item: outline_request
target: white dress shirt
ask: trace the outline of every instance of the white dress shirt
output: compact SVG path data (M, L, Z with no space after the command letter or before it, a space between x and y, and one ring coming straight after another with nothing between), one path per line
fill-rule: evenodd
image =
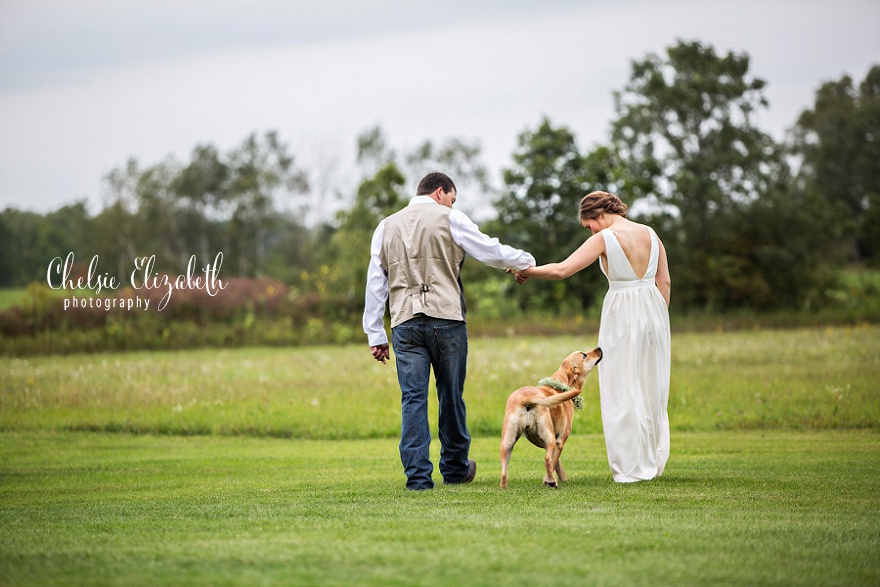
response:
M501 244L497 238L491 238L481 232L475 223L459 210L451 210L449 217L450 229L453 240L462 247L466 254L489 266L502 269L524 269L536 265L535 259L531 254L507 245ZM383 220L376 229L373 235L370 248L371 256L367 278L363 324L370 346L377 346L388 342L383 321L385 307L389 294L388 279L380 258L385 221ZM441 205L428 196L415 196L408 205Z

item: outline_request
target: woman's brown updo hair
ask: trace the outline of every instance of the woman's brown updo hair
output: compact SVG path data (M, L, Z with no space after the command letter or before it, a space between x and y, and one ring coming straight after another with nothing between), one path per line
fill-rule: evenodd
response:
M579 217L582 222L591 219L599 217L603 213L612 213L626 218L628 207L615 195L602 191L595 191L583 197L580 204L580 208Z

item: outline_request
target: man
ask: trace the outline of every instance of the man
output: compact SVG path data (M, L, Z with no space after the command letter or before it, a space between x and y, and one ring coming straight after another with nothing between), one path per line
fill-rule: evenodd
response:
M440 471L445 484L470 483L476 474L476 463L468 458L470 443L463 392L466 373L467 351L466 311L460 272L466 253L489 266L505 269L524 269L537 264L531 254L502 244L484 234L464 213L451 209L457 198L456 186L446 174L435 172L425 176L419 184L416 195L406 208L384 219L378 226L372 238L363 323L373 357L384 364L390 356L383 320L386 300L390 308L393 345L402 397L402 429L399 449L409 490L433 489L432 468L429 451L431 435L427 412L430 371L433 366L439 402L439 438L441 445Z

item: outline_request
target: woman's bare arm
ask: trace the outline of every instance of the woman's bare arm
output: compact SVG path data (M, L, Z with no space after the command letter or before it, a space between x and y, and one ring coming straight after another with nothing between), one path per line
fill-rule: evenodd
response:
M524 277L548 280L559 280L567 278L595 262L605 251L605 241L600 232L590 238L563 261L530 268L516 272Z
M659 242L660 246L660 251L657 270L655 278L655 282L659 290L665 301L668 309L670 304L671 294L671 277L669 271L666 252L662 242Z

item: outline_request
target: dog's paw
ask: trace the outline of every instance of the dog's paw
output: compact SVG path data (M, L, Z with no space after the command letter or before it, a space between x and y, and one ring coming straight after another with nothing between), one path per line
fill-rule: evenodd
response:
M543 485L545 486L552 489L558 489L558 485L555 481L549 482L544 480Z

